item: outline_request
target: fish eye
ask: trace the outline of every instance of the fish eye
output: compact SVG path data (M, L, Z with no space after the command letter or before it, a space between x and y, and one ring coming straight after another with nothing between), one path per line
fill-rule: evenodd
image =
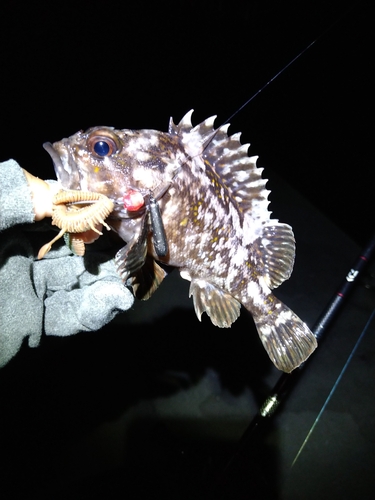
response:
M117 152L121 149L116 136L108 131L104 130L104 131L97 130L90 135L87 141L88 148L91 153L98 157L108 157Z
M100 156L107 156L109 153L110 155L111 148L107 141L101 140L99 140L93 144L93 149L96 154Z

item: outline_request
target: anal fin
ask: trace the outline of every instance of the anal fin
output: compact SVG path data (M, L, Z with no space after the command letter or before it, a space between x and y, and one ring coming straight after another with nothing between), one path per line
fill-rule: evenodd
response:
M195 311L199 320L201 320L201 316L203 312L206 312L215 326L225 328L230 327L233 322L237 319L240 313L241 304L232 296L214 285L204 280L193 278L190 287L189 296L193 296Z

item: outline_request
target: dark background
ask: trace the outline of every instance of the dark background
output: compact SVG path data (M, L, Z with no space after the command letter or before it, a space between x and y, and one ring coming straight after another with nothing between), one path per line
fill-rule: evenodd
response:
M1 105L1 136L0 161L12 157L34 174L46 178L55 177L51 161L41 144L57 140L94 125L167 130L170 115L178 122L192 107L194 124L216 113L219 126L312 42L317 41L231 120L231 133L243 131L243 142L251 142L250 155L257 155L272 188L271 207L277 217L293 226L297 241L297 260L292 277L276 294L312 326L350 268L360 248L371 238L374 226L373 123L373 20L370 2L324 1L217 1L93 2L2 2L0 9ZM224 491L221 474L239 439L279 376L263 350L249 316L244 311L230 330L216 329L205 316L201 324L196 320L188 294L188 284L173 272L148 303L140 303L98 332L81 333L68 338L43 337L37 350L25 346L0 373L0 495L4 498L161 498L238 498L284 500L374 498L374 325L359 349L296 465L290 466L322 408L375 305L374 278L367 274L315 356L290 398L270 425L271 431L250 447L250 456L236 462Z
M34 174L51 177L53 172L50 160L42 148L42 142L57 140L94 125L110 125L119 128L150 128L166 130L170 115L178 122L189 109L194 108L193 122L197 123L210 115L218 114L216 125L221 124L312 42L317 42L288 68L232 120L231 133L243 131L243 141L251 143L250 155L259 155L259 165L272 169L289 182L358 242L365 243L373 231L373 191L374 183L372 145L373 133L373 21L369 2L335 1L226 1L192 0L146 2L92 1L3 2L1 8L1 138L0 159L14 158Z

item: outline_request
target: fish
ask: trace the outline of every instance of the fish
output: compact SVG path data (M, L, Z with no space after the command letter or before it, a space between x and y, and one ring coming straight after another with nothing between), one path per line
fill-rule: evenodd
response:
M271 292L291 276L295 258L295 239L291 226L272 218L268 209L270 192L262 175L263 169L256 166L258 156L248 156L249 144L241 144L240 133L228 134L229 123L214 129L215 115L196 125L192 126L192 109L176 124L170 119L168 132L144 129L136 130L99 126L83 131L57 142L43 144L53 161L56 175L63 189L67 190L98 193L112 201L111 212L106 215L106 223L127 243L115 256L116 266L124 284L131 286L136 297L147 300L153 294L168 273L170 267L178 269L182 278L191 282L189 292L199 321L204 311L215 326L229 328L240 314L241 305L251 313L261 341L272 362L279 370L289 373L306 361L317 346L316 338L309 328L292 310Z

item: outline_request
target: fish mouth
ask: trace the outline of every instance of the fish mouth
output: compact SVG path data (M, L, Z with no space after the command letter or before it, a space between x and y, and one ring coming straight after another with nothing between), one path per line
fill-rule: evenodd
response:
M63 165L60 157L53 147L51 143L46 141L43 145L43 147L49 154L53 162L55 168L58 169L63 169Z
M71 183L73 170L69 164L69 163L63 161L61 157L54 147L50 142L44 142L43 147L48 153L52 159L56 175L58 179L63 186L67 186Z

